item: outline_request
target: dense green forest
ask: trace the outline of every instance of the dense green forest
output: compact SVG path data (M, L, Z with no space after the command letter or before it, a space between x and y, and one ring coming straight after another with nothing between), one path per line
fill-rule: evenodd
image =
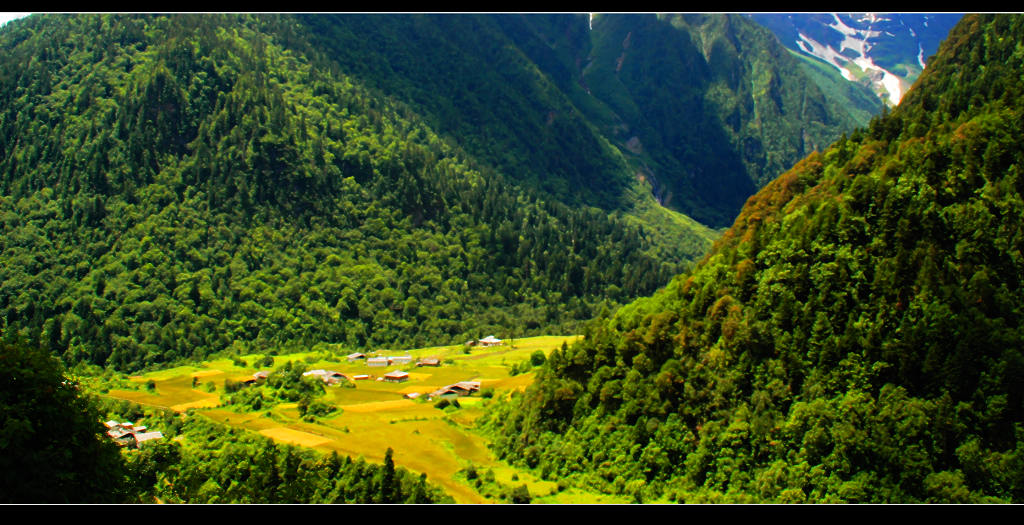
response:
M635 198L627 190L633 186L632 176L620 154L589 124L554 80L540 68L529 52L533 48L547 48L535 37L525 35L517 41L511 36L524 31L522 17L510 15L439 15L340 14L298 16L299 22L310 29L312 52L327 54L342 72L409 105L437 131L452 138L475 157L485 159L504 175L537 188L566 204L594 206L609 210L630 208ZM582 22L579 16L563 15L558 18Z
M307 53L312 38L294 17L238 15L41 15L10 23L0 34L4 65L0 80L0 329L21 333L71 362L84 361L130 370L223 352L281 351L325 341L359 347L443 345L495 332L523 335L545 331L570 332L579 321L663 285L708 247L710 234L649 235L640 219L585 206L570 206L529 185L511 183L488 162L465 153L459 145L434 133L409 107L347 77L325 54Z
M1024 269L1024 117L1024 17L1017 15L969 15L958 24L900 106L820 152L810 155L750 199L733 225L700 264L651 297L634 302L587 326L585 340L550 355L533 386L489 416L497 453L508 460L537 469L543 475L645 500L662 496L685 502L1024 502L1024 334L1021 329Z
M860 85L822 92L808 70L767 30L738 15L652 15L588 14L372 15L299 16L312 33L316 49L331 56L341 70L408 104L440 133L454 138L477 158L485 159L505 174L570 204L629 210L637 205L636 179L663 204L716 228L729 225L747 196L801 158L867 121L863 100L875 97ZM876 99L872 111L882 109Z
M0 503L108 503L124 501L126 495L125 478L128 469L116 445L104 435L100 409L93 399L81 393L76 382L69 378L60 362L44 349L34 348L10 337L5 337L0 340L0 452Z
M21 333L67 359L132 370L220 353L286 351L324 342L359 348L441 345L494 332L516 335L574 332L582 321L659 288L705 253L718 233L669 208L686 209L717 225L764 180L763 172L784 165L852 124L795 67L791 56L744 19L610 18L591 31L586 17L574 15L309 15L33 15L0 30L0 225L0 329ZM602 48L632 28L636 34L621 76L598 75L610 57ZM644 77L659 49L643 45L649 33L676 50L655 77ZM736 145L756 142L761 153L738 160ZM694 38L721 52L701 54ZM691 94L666 107L677 88ZM642 151L626 135L641 137Z
M739 15L684 14L668 15L599 14L593 17L593 49L581 77L593 95L611 107L621 120L606 129L638 161L645 176L653 181L660 201L710 225L729 226L747 197L806 155L829 144L843 132L864 124L861 101L846 95L855 95L859 87L850 87L854 92L822 91L801 63L782 46L771 32Z

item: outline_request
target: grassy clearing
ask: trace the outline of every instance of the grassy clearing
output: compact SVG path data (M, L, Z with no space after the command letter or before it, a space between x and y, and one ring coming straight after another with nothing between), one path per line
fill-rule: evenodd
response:
M515 340L514 345L468 349L459 345L399 351L380 351L376 354L394 356L411 355L414 363L384 367L368 367L364 360L349 362L344 351L322 348L315 351L274 356L274 367L256 366L265 356L251 355L242 358L251 368L240 367L228 358L144 374L130 379L133 384L139 384L139 390L111 390L107 395L140 403L183 411L192 408L216 421L251 430L278 441L381 462L388 447L392 448L395 464L426 475L430 481L443 487L459 503L491 503L503 501L483 495L459 473L472 464L479 470L492 469L498 482L515 487L525 483L537 503L611 502L607 498L559 489L555 483L542 480L498 461L491 453L484 438L473 431L474 421L486 412L490 400L477 395L459 398L460 408L439 409L425 396L438 388L461 381L480 381L482 389L493 389L496 396L526 388L533 380L533 372L510 376L509 367L527 361L537 349L546 353L577 340L580 336L543 336ZM311 422L301 420L296 403L284 403L256 412L241 412L233 407L218 408L224 380L248 378L256 371L276 368L289 361L301 361L307 368L335 370L349 376L371 374L371 379L351 382L354 387L331 386L321 400L341 408L338 412ZM400 384L375 380L394 369L408 371L411 379ZM416 359L435 356L442 360L441 367L415 367ZM416 400L405 399L403 395L414 392L425 394ZM152 381L154 388L142 387Z
M449 354L452 361L458 363L473 364L469 366L500 368L529 359L532 353L538 350L543 351L548 356L552 350L561 347L563 342L570 345L579 340L581 336L540 336L522 339L517 339L511 344L488 348L472 348L468 354L464 353L463 347L459 346ZM507 373L498 375L507 376Z
M172 405L170 408L178 412L186 411L191 408L210 408L218 406L220 403L219 396L213 396L209 398Z
M274 440L306 447L316 447L332 441L323 436L301 431L286 427L273 427L265 429L259 431L259 433Z
M200 388L193 388L193 375L203 373L194 367L177 367L177 368L130 378L133 383L147 383L152 380L154 386L152 390L144 388L137 390L111 389L107 395L114 398L123 399L142 404L182 411L192 408L199 408L216 406L220 403L218 394L206 392ZM195 385L198 387L204 382L223 375L222 371L207 370L202 379Z

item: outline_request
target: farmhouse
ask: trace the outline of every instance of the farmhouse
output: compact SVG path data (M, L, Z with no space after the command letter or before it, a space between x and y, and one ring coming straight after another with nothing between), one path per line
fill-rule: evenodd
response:
M139 433L135 433L134 436L137 447L141 443L147 441L158 439L162 439L163 437L162 433L158 431L153 432Z
M145 425L135 426L129 422L125 422L119 423L115 421L109 421L104 424L109 428L107 435L119 446L138 447L139 443L156 439L163 439L162 433L158 431L150 432L144 432L148 429Z
M368 358L366 361L367 366L375 367L388 366L390 363L388 357L376 357Z
M332 372L323 378L324 382L330 385L337 384L348 379L346 375L336 372Z
M361 359L366 359L366 354L357 352L357 353L348 354L347 359L349 362L353 362L358 360Z
M479 391L481 383L476 381L464 381L443 387L429 394L430 398L440 397L444 398L465 396L473 393Z
M303 376L317 376L324 382L330 385L333 385L347 379L345 375L338 372L320 369L308 371L303 373Z
M118 440L124 436L130 433L126 430L118 427L116 428L112 428L105 433L114 440Z
M417 366L421 367L424 366L431 366L436 367L440 366L440 359L435 357L431 357L429 358L422 358L417 362Z
M409 399L414 399L419 398L422 394L418 392L411 392L413 393L408 393L403 395L404 398Z
M487 337L479 340L479 345L486 347L493 346L497 346L503 344L502 340L496 338L492 335Z
M481 383L477 381L461 381L450 386L454 388L466 391L468 393L479 391Z
M119 446L136 446L134 435L130 433L119 433L121 432L113 433L108 430L108 436Z
M454 390L449 387L443 387L430 393L428 396L430 399L439 398L447 399L460 397L462 395L460 391Z
M268 378L270 373L269 371L259 371L253 374L253 378L257 380L264 380Z
M362 374L358 375L355 375L351 378L354 380L366 380L370 379L371 376L367 374Z
M404 382L409 380L409 373L402 371L393 371L383 376L383 380L389 382Z
M389 357L389 364L408 364L412 362L412 358L409 354L404 356L395 356Z
M305 377L312 376L316 376L321 378L328 374L328 371L321 369L317 369L315 370L311 370L303 372L302 376Z

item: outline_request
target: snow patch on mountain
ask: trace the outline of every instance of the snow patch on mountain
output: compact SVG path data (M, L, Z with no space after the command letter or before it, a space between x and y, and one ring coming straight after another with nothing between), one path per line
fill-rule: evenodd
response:
M773 31L788 48L803 55L816 57L835 68L845 79L871 87L877 96L889 104L897 104L926 65L927 58L938 49L938 45L963 15L954 13L753 13L746 15Z
M853 81L857 78L851 64L864 73L876 90L882 91L890 104L897 106L907 88L906 83L898 76L875 63L869 55L871 47L870 39L880 37L884 32L871 30L871 24L888 19L872 13L862 16L857 22L868 22L868 29L857 29L846 24L836 13L832 13L833 23L827 26L844 36L837 50L830 45L819 42L799 31L796 45L803 51L819 58L837 68L845 79ZM843 54L849 48L855 56L851 57ZM923 50L917 58L923 64Z

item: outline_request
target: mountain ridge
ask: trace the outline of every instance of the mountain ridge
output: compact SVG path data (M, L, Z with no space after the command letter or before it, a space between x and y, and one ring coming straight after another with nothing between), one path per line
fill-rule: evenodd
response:
M557 478L645 501L776 503L1015 503L1024 498L1024 390L1017 379L1024 370L1020 326L1021 243L1024 238L1020 135L1024 61L1019 51L1024 21L1020 15L973 15L962 18L900 106L821 152L814 152L752 196L735 222L699 264L650 297L639 299L588 325L584 341L551 354L533 386L495 412L488 424L502 458Z
M491 135L464 143L474 154L494 160L502 171L566 200L613 210L636 200L611 198L625 188L646 188L660 203L715 228L726 226L744 200L774 170L800 157L794 152L826 143L857 123L840 102L846 95L832 95L827 100L809 84L766 30L730 14L707 17L708 38L724 41L752 40L748 48L756 51L761 44L773 48L772 56L757 56L757 62L787 83L807 92L808 107L778 112L768 100L764 117L787 123L775 127L757 120L747 107L762 107L750 91L727 86L699 52L685 59L694 29L677 19L652 15L489 14L466 16L439 15L306 17L321 49L329 50L348 73L369 78L425 115L439 130L457 137L468 136L485 123ZM656 31L671 40L665 49L681 61L661 64L658 69L677 78L653 80L632 69L660 59L653 50L633 45L624 73L619 59L626 32L637 35ZM745 76L754 84L771 82L745 71L739 54L756 52L730 46L733 85ZM532 89L528 105L509 90L526 78ZM678 122L699 121L707 133L695 136ZM451 80L479 75L477 90ZM552 134L553 127L572 122L575 131ZM679 68L697 67L705 73L690 77ZM676 91L689 93L684 102L655 102L680 98ZM565 156L566 151L578 152L570 163ZM539 178L537 166L551 175ZM445 62L447 56L458 56L461 60ZM608 186L601 195L593 188ZM716 26L711 20L730 20ZM733 131L745 126L755 131Z

